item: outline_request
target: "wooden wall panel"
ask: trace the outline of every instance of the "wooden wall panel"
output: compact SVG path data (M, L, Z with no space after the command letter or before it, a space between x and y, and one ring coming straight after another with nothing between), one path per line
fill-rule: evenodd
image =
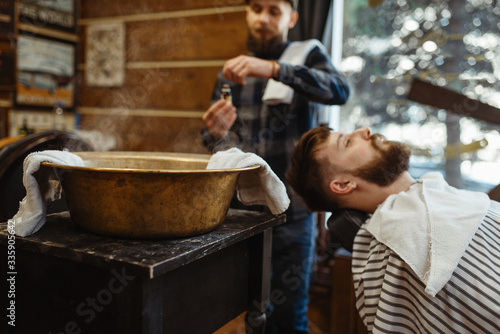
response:
M200 118L149 117L114 115L103 115L81 114L81 129L98 130L109 135L113 136L118 146L113 150L134 151L188 152L191 153L209 153L205 148L202 143L200 134L203 124ZM100 150L97 146L96 150Z
M82 0L79 59L78 98L77 105L81 114L80 129L85 130L98 130L111 135L118 141L117 150L190 152L195 153L208 153L202 144L200 133L203 126L201 116L210 104L212 90L217 74L225 60L246 52L247 30L245 20L244 0L168 0L105 0ZM83 79L87 66L85 58L86 26L109 22L124 22L126 27L126 47L125 82L120 88L88 87Z
M219 15L210 15L195 17L167 19L148 22L127 22L127 60L131 62L146 61L187 60L226 59L234 57L245 52L247 35L244 12Z
M245 5L245 0L178 0L174 1L170 0L111 0L83 0L82 7L82 18L94 18L114 16L142 14L154 12L175 11L197 9L211 7L217 8L220 7Z
M106 88L98 88L81 85L79 93L80 105L85 106L104 108L157 109L190 110L206 110L210 104L212 91L219 68L214 66L204 68L182 68L148 69L127 70L124 87Z
M240 12L215 15L206 15L199 17L176 18L161 20L130 22L126 23L127 34L126 39L126 60L130 62L191 60L228 59L246 52L247 29L245 22L245 14ZM85 63L86 28L84 26L80 39L80 47L78 51L78 59L79 63Z

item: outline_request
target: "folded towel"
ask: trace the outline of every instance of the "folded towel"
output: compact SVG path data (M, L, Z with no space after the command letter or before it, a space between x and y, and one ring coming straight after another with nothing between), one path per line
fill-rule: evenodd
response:
M45 224L46 208L47 202L56 200L61 198L62 189L59 181L55 173L52 169L45 169L39 172L41 162L47 162L54 163L63 165L84 166L82 159L76 155L65 151L47 150L29 154L25 159L23 163L23 183L26 190L26 195L20 203L19 211L8 222L14 226L15 234L23 237L28 236L38 231Z
M313 48L317 46L321 48L326 53L324 46L317 39L312 39L310 40L290 43L283 53L279 60L282 63L293 65L303 65L307 57ZM262 99L263 102L269 105L274 105L282 103L287 104L291 104L293 97L294 91L291 87L273 79L269 79Z
M279 214L286 211L290 203L285 186L272 170L264 159L253 153L246 153L237 148L232 148L225 151L220 151L214 154L209 161L206 169L223 169L248 167L256 165L261 165L259 169L241 173L236 186L237 194L238 199L245 205L267 205L273 214Z
M379 241L385 244L405 261L426 286L425 290L430 296L434 296L441 290L451 277L461 258L485 216L490 206L490 200L486 194L482 193L457 189L448 185L440 173L432 172L424 175L416 184L412 185L408 191L389 196L377 209L364 227Z

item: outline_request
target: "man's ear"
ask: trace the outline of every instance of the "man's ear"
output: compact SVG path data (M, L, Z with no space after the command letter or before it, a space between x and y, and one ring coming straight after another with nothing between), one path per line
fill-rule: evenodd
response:
M349 180L341 179L336 179L332 181L331 180L329 187L332 192L336 194L348 194L352 192L356 188L356 184Z
M292 29L296 24L298 20L299 15L297 11L296 10L292 10L289 23L288 26L289 29Z

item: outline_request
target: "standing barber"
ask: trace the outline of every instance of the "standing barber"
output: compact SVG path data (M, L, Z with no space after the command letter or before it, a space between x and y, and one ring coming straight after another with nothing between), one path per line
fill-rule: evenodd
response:
M219 74L212 97L213 103L203 115L205 126L202 133L203 142L212 152L236 146L247 152L253 152L264 158L282 181L290 163L294 145L307 130L316 125L321 104L334 105L344 104L349 96L349 88L346 78L335 69L324 47L317 40L289 43L288 32L298 21L297 0L247 0L246 18L249 31L247 45L250 54L238 56L227 61ZM308 291L312 270L315 233L315 216L309 212L303 201L286 186L292 203L287 211L287 223L273 229L272 270L271 290L276 297L272 302L268 314L266 333L309 333L307 315ZM219 98L223 84L229 84L232 91L232 103Z

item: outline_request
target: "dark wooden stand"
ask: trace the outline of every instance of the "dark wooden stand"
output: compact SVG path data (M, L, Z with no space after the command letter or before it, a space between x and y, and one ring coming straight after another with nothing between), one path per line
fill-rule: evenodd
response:
M248 333L264 333L265 311L269 303L270 283L272 227L284 222L286 217L255 212L230 209L225 223L215 231L195 237L172 240L136 240L105 237L86 232L72 223L68 213L50 215L40 231L27 238L16 238L15 296L16 314L16 333L189 333L211 333L247 310L246 324ZM7 273L7 239L6 222L0 225L2 277ZM2 279L2 308L5 312L7 305L6 280ZM4 314L0 332L9 327Z
M347 251L343 254L335 254L331 272L332 286L331 308L330 325L330 333L335 334L368 334L367 330L356 308L356 303L351 266L352 262L352 256Z

